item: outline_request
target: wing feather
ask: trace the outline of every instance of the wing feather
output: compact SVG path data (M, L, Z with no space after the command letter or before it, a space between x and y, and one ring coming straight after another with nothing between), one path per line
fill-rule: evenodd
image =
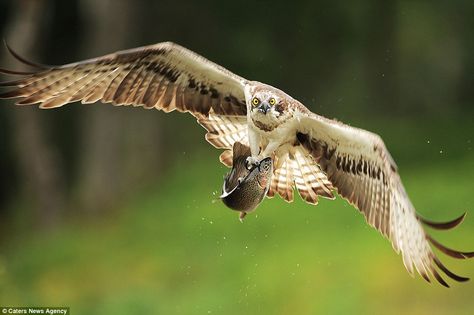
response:
M191 113L196 116L207 116L211 110L218 115L246 116L246 108L243 87L247 81L224 68L174 43L167 42L118 52L100 57L66 65L50 67L42 66L33 73L22 73L0 69L0 72L26 76L18 80L0 83L0 87L14 87L14 89L0 94L0 98L17 98L20 105L40 104L40 108L55 108L74 101L89 103L100 101L117 105L142 106L146 108L156 108L167 112L175 110ZM22 62L27 61L11 51ZM82 82L82 86L77 85Z
M235 116L215 115L212 110L207 117L199 117L198 122L208 131L205 137L208 142L216 148L232 150L233 145L236 141L248 146L247 123L246 117L242 116Z
M401 253L404 265L411 275L416 270L425 280L429 281L431 275L444 286L449 286L436 270L436 266L453 280L462 281L467 278L457 276L446 268L438 259L431 248L430 243L441 251L450 256L461 259L474 257L474 252L461 252L447 248L434 240L423 230L422 223L440 229L446 229L454 227L460 223L465 215L445 223L437 223L419 218L406 192L397 171L397 167L380 137L372 133L342 124L311 113L304 108L301 112L300 122L301 127L297 135L298 142L314 160L314 164L318 165L341 196L346 199L363 213L368 223L379 231L390 240L396 252Z
M278 162L275 166L274 174L272 177L272 182L269 191L266 195L271 198L278 194L287 202L292 202L294 199L294 195L293 191L295 186L294 180L294 176L293 172L295 168L293 160L288 158L288 154L284 155L286 156L281 156Z

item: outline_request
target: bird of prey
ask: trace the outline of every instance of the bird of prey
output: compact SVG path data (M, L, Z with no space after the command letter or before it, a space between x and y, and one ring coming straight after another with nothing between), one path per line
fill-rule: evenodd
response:
M422 225L438 229L450 229L461 223L465 214L449 222L439 223L426 220L417 214L401 182L396 165L380 137L376 134L325 118L310 111L301 103L277 88L260 82L247 80L189 50L171 42L164 43L122 51L96 58L60 66L46 66L30 62L8 48L17 59L35 68L33 72L23 72L1 69L1 73L23 76L16 80L0 83L0 87L11 88L0 94L0 98L18 98L18 105L39 104L40 108L48 109L59 107L72 102L93 103L98 101L119 106L127 105L158 109L166 112L175 111L191 113L207 131L206 140L217 148L226 150L220 155L220 160L229 167L232 162L232 146L237 141L250 147L251 155L248 162L254 164L263 158L272 156L274 163L274 173L268 196L279 195L288 202L293 200L295 187L302 199L311 204L317 204L319 196L333 200L335 191L363 213L368 224L375 228L389 240L396 252L401 254L406 269L413 275L415 269L428 283L432 277L448 288L438 269L454 280L461 282L469 279L455 274L443 265L433 251L431 244L447 255L461 259L474 257L474 252L461 252L445 247L428 235Z

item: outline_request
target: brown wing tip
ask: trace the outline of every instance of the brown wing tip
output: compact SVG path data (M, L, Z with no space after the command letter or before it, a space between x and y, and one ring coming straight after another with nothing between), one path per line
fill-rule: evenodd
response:
M224 164L224 165L228 167L232 167L232 151L230 150L226 150L220 154L219 158L220 162Z
M436 279L440 284L448 288L449 286L436 270L436 266L446 275L450 278L458 282L465 282L470 280L469 278L457 275L448 269L439 259L434 253L431 253L429 257L431 264L429 268L430 272ZM451 249L441 244L429 235L425 234L426 239L435 247L445 254L451 257L459 259L465 259L474 257L474 252L463 252ZM423 277L423 278L429 282L424 275L420 273ZM458 220L465 215L461 216L462 217L455 219Z
M433 268L432 269L431 271L434 276L438 282L442 285L447 288L451 288L450 287L447 283L439 274L436 270L437 269Z
M22 96L22 93L17 89L13 90L7 91L6 92L0 93L0 99L5 99L16 98Z
M417 214L417 216L418 220L424 224L429 226L435 229L442 230L447 230L455 228L457 226L462 223L467 213L465 211L462 215L450 221L444 222L435 222L424 218Z
M13 87L24 83L24 79L18 79L20 80L16 80L0 82L0 87Z
M32 75L36 73L34 72L28 72L18 71L10 70L2 68L0 68L0 73L10 75Z
M455 250L454 250L443 245L431 237L432 236L426 235L427 239L429 240L431 244L437 248L442 252L447 255L454 258L460 259L464 259L473 258L474 256L474 252L463 252Z
M460 276L456 274L455 274L445 267L437 257L433 257L433 260L438 267L439 268L448 276L452 279L459 282L465 282L470 280L469 278Z
M20 55L11 48L8 44L4 38L3 40L4 44L7 49L12 56L19 61L25 64L42 70L46 70L50 68L50 66L45 65L33 62L28 60Z

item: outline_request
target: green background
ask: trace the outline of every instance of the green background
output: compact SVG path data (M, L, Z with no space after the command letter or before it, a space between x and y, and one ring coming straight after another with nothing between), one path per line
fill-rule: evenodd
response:
M99 105L89 106L73 105L47 112L33 107L14 107L12 101L1 101L0 116L0 305L69 306L73 314L342 314L471 314L474 309L474 283L451 283L450 290L409 275L388 241L367 225L362 215L339 197L335 201L321 200L317 207L305 204L298 196L290 205L277 197L265 202L243 222L217 199L227 169L218 162L218 152L204 141L204 131L190 115ZM403 182L418 212L434 220L449 220L468 210L465 222L454 232L429 231L436 239L459 250L474 250L474 156L473 51L474 7L471 1L364 1L351 3L322 1L292 2L232 2L112 1L37 1L43 5L28 11L29 1L3 1L0 5L0 27L3 36L24 55L49 64L66 63L132 47L170 40L189 48L247 78L273 84L303 102L312 111L380 134L397 162ZM457 274L474 277L474 262L454 260L441 254L441 260ZM19 39L25 34L17 22L23 18L32 24L28 45ZM18 70L18 64L4 54L2 66ZM35 181L45 174L55 174L54 183ZM40 142L27 142L41 134ZM43 160L38 152L49 152Z

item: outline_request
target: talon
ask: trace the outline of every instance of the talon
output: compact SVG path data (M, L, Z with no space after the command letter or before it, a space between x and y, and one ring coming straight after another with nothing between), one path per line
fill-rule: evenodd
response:
M243 220L247 214L246 212L240 212L239 219L242 224L243 222Z
M254 157L251 156L247 157L246 161L246 165L248 169L250 169L254 166L258 165L259 163L259 159L258 157Z

